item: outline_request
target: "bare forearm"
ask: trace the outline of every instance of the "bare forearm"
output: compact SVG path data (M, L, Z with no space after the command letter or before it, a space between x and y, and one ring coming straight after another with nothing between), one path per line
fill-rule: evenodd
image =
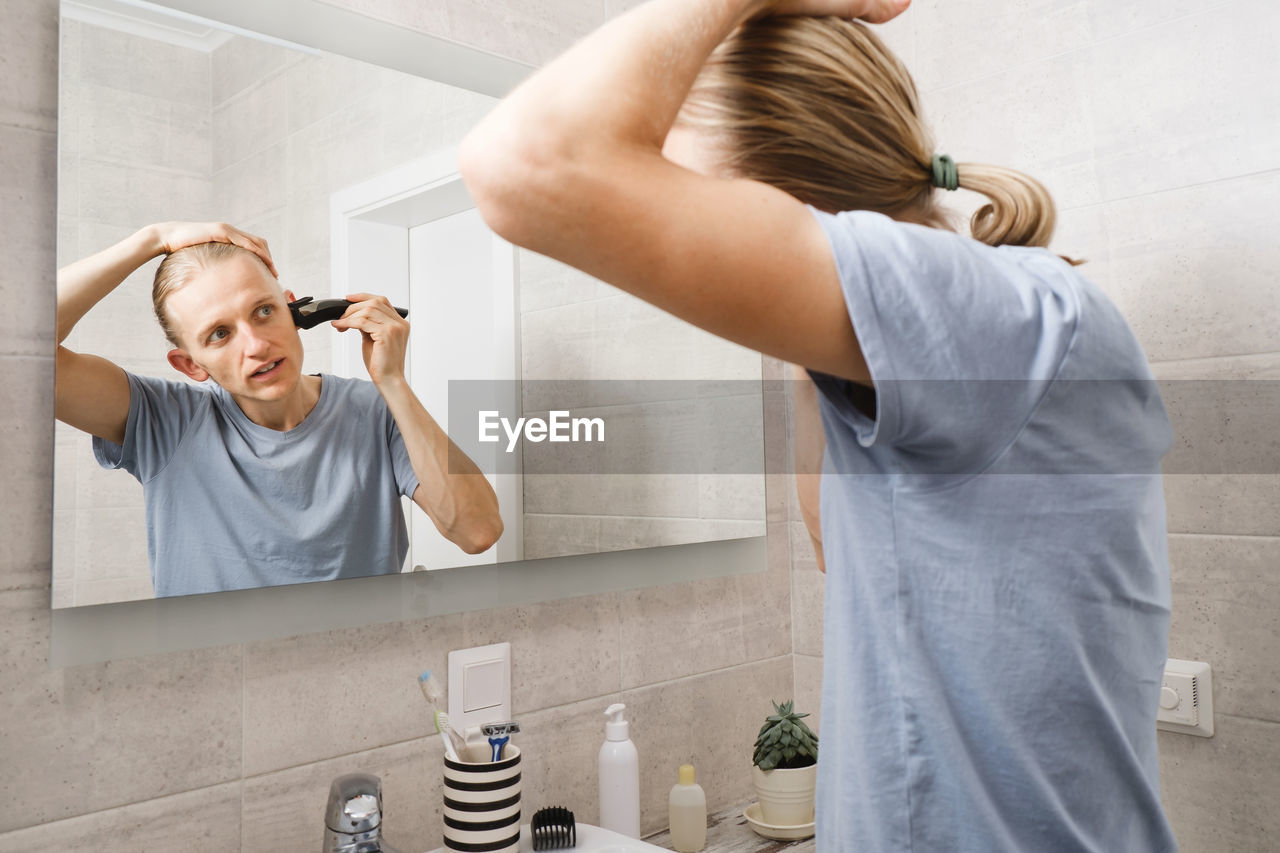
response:
M700 68L713 49L747 16L755 0L654 0L606 24L535 75L497 106L464 141L459 159L463 175L482 215L493 230L512 242L561 259L576 258L576 223L599 216L609 204L608 183L622 176L642 176L651 168L669 166L662 157L662 145Z
M653 0L610 21L530 78L493 110L471 135L474 141L488 137L498 146L514 142L500 130L509 124L536 131L535 142L544 142L553 136L560 145L608 139L646 143L658 151L705 59L758 5L756 0Z
M480 469L454 445L450 438L429 414L404 380L386 380L378 386L400 431L419 485L412 499L427 513L441 533L468 553L478 553L488 549L500 536L503 528L495 492Z
M149 260L163 253L163 248L152 227L147 227L105 250L69 265L58 271L57 284L57 328L59 344L64 340L83 316L130 275Z

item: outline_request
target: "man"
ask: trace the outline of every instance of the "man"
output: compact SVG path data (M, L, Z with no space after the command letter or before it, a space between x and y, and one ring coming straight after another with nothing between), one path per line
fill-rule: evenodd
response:
M94 455L105 468L125 468L143 482L152 577L157 597L399 572L409 544L398 495L410 496L442 534L469 554L488 550L503 532L496 496L483 474L452 443L410 389L403 372L409 327L385 298L364 293L350 295L351 307L331 325L340 331L357 330L363 338L363 357L372 382L302 373L303 346L287 305L295 296L280 286L266 241L223 223L175 223L151 225L104 251L58 272L58 335L61 343L85 314L143 263L164 254L152 292L156 315L172 347L168 363L201 386L130 374L104 358L57 349L56 417L94 436Z

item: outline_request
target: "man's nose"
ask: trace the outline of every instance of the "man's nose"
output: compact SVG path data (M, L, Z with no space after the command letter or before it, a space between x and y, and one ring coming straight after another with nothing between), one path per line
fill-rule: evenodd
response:
M270 347L269 343L259 330L251 326L247 326L242 329L242 338L245 343L245 354L250 357L254 357L267 354Z

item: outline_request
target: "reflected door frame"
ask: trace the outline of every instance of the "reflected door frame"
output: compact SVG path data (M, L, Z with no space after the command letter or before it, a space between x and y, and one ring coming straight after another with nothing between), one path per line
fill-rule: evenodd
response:
M457 285L448 289L452 317L471 298L479 325L493 330L484 358L466 358L464 374L460 365L440 368L448 378L519 380L521 374L517 255L515 247L495 235L480 222L457 168L457 149L449 149L406 164L395 170L331 194L331 295L341 297L353 292L378 292L409 309L414 331L411 335L406 367L407 379L434 419L449 432L447 386L439 371L426 369L442 360L439 350L431 354L428 348L437 343L429 325L443 315L433 310L422 291L423 276L411 250L415 230L467 213L468 228L484 230L471 235L488 246L487 256L468 260L472 274L488 279L489 289ZM407 565L418 571L523 559L523 489L520 475L486 474L497 493L505 530L497 545L480 555L467 555L438 533L425 513L403 499L412 542ZM333 333L332 365L335 375L367 378L358 336ZM511 388L510 410L519 411L518 386L514 380L499 388ZM484 471L511 470L490 460L475 460ZM519 458L514 470L522 470Z

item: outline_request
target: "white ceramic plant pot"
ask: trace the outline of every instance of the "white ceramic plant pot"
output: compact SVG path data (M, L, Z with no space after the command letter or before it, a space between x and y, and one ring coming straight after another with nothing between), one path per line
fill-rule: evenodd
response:
M801 825L813 822L817 764L806 767L790 769L784 768L762 771L758 766L752 765L753 779L760 804L763 822L780 827Z

